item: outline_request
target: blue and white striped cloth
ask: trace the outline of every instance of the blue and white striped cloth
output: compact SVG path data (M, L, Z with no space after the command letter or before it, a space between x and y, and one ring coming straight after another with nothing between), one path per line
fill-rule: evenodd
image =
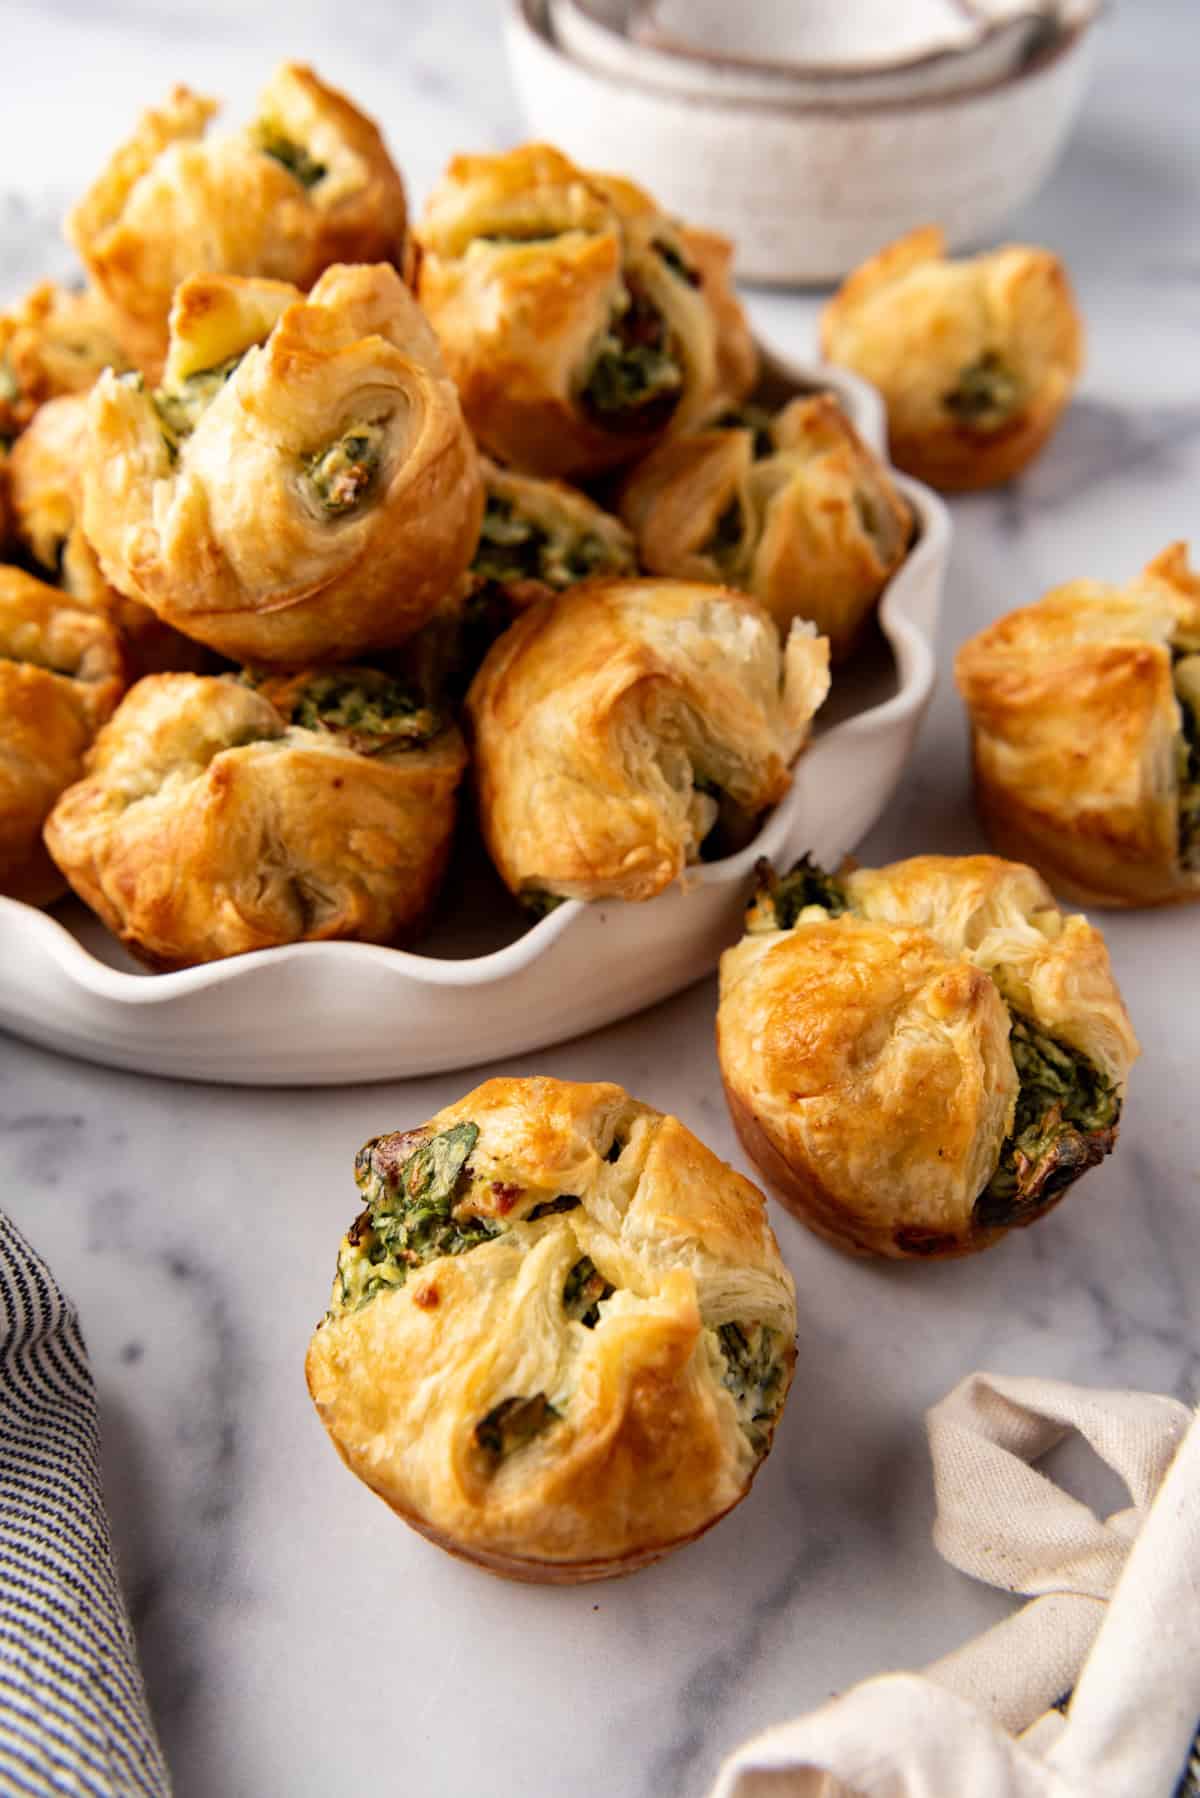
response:
M0 1215L0 1301L4 1313L0 1351L0 1791L6 1794L72 1794L74 1798L169 1798L169 1774L150 1719L132 1631L118 1583L100 1481L98 1410L78 1318L44 1264L7 1219Z

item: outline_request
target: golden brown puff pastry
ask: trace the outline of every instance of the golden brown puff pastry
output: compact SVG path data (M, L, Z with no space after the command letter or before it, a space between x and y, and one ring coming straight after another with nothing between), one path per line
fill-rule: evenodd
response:
M467 694L482 828L491 855L510 890L536 904L546 897L650 899L678 877L688 863L724 850L728 836L745 830L789 789L790 769L829 686L827 642L797 627L782 650L770 619L752 598L726 589L672 581L644 580L589 584L529 609L493 646Z
M48 281L39 284L15 308L0 314L0 438L16 438L44 403L61 395L87 391L105 368L125 369L129 364L116 339L111 312L102 298L92 290L73 292Z
M1070 583L997 621L960 648L955 676L971 717L976 794L982 819L997 846L1032 861L1059 890L1085 903L1134 906L1200 898L1200 583L1190 571L1184 544L1174 544L1125 589L1087 580Z
M476 453L429 326L395 270L382 266L329 268L305 300L285 284L199 276L177 290L164 383L156 392L106 374L92 393L82 522L110 583L184 632L230 657L276 663L338 658L396 645L412 634L468 566L476 544L484 500Z
M881 390L887 409L891 458L900 468L947 491L987 487L1013 478L1036 456L1056 426L1082 367L1083 329L1066 271L1053 253L1017 244L965 260L946 259L944 234L932 226L908 233L856 270L827 305L822 318L822 351L830 361L851 367Z
M64 890L65 883L43 847L42 825L60 793L81 775L85 752L95 732L116 706L125 680L117 635L107 618L15 568L2 565L0 569L0 893L36 904L47 904Z
M62 795L46 827L46 845L72 886L134 954L158 969L179 968L288 942L340 939L387 942L423 924L441 878L453 829L456 790L467 759L458 730L403 683L372 669L346 667L264 675L256 680L176 674L149 676L137 684L94 743L84 778Z
M339 262L404 262L406 237L405 189L377 128L346 99L302 65L287 62L278 68L259 98L255 121L229 135L204 136L217 104L178 85L162 107L148 111L68 220L68 234L92 276L109 301L128 349L139 365L153 368L166 350L168 316L176 286L198 273L262 276L309 288L326 267Z
M679 1124L609 1084L577 1084L544 1078L493 1078L416 1130L377 1137L359 1152L355 1173L365 1207L342 1241L329 1312L313 1336L306 1359L309 1389L342 1460L407 1522L442 1547L504 1576L570 1584L630 1572L699 1535L742 1498L770 1445L794 1369L795 1292L768 1224L762 1195Z
M518 474L480 457L487 502L477 547L468 572L440 604L429 632L435 674L456 694L464 692L491 644L520 612L537 601L590 579L619 577L637 572L633 539L619 520L576 489L561 482Z
M622 488L620 511L636 536L639 560L651 572L727 583L755 594L785 633L795 618L811 620L829 639L834 663L851 654L886 584L904 558L914 527L911 513L880 460L865 445L831 395L793 399L773 417L753 407L732 412L701 433L668 440L636 467Z
M121 634L130 679L167 670L201 671L213 662L212 653L163 622L148 607L115 591L105 580L96 557L78 522L87 440L88 396L86 392L51 399L41 406L14 445L9 460L9 497L16 534L29 553L73 598L107 611Z
M430 197L419 230L419 291L459 388L468 420L483 448L519 468L540 475L584 475L629 463L671 431L686 430L741 397L754 379L754 349L728 282L723 244L707 236L693 238L694 263L686 234L633 184L583 171L549 146L531 144L500 155L457 156Z
M1063 916L1034 869L988 856L922 856L833 878L806 861L780 879L764 863L745 938L721 958L718 1055L734 1125L748 1154L784 1204L819 1234L845 1250L896 1258L959 1255L987 1247L1010 1228L1034 1222L1114 1147L1127 1073L1139 1050L1098 932L1081 916Z

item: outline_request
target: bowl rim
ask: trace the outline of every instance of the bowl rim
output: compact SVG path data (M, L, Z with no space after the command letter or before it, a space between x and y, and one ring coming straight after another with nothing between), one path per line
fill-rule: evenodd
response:
M1023 70L1033 58L1079 21L1063 22L1055 13L1042 11L1031 0L1024 14L987 20L979 34L967 44L880 57L851 64L818 63L787 60L770 61L689 46L684 41L663 37L648 42L624 37L600 11L595 0L564 0L598 29L629 44L632 49L647 49L674 61L772 79L778 77L813 81L832 80L849 83L923 72L974 54L1020 22L1043 27L1044 41L1008 77ZM1089 23L1099 4L1099 0L1081 0L1084 21Z
M795 102L729 97L672 89L631 73L620 80L567 54L555 39L548 23L548 0L507 0L505 29L511 38L520 37L583 80L590 81L607 94L631 88L660 106L670 104L685 112L759 116L783 123L827 119L858 123L867 117L931 113L967 106L1045 75L1082 46L1101 14L1101 7L1069 24L1019 69L971 87L928 96L882 99L859 105L845 102Z

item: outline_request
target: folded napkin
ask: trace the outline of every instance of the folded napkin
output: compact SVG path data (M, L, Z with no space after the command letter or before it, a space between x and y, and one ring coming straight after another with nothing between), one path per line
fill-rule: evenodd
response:
M100 1482L96 1399L78 1319L45 1266L7 1219L0 1215L0 1303L4 1309L0 1342L0 1789L5 1793L86 1795L90 1798L169 1798L169 1776L148 1712L130 1623L119 1590Z
M979 1374L961 1383L927 1417L937 1499L934 1539L945 1559L975 1577L1032 1599L1020 1612L919 1674L873 1678L804 1718L769 1731L737 1750L719 1773L711 1798L1051 1798L1200 1798L1196 1743L1200 1709L1200 1419L1171 1398ZM1030 1464L1076 1431L1125 1482L1132 1503L1103 1522Z

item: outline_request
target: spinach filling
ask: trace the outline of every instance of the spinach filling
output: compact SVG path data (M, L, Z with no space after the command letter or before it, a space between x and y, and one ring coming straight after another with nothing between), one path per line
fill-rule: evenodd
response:
M385 441L385 431L382 425L364 423L351 428L333 443L304 461L304 477L320 509L331 519L344 517L356 510L369 493L377 478Z
M1090 1061L1074 1049L1045 1035L1027 1018L1013 1010L1010 1047L1020 1082L1012 1131L1003 1144L997 1170L974 1205L973 1220L977 1228L986 1229L1030 1221L1047 1209L1080 1175L1103 1160L1115 1146L1121 1106L1116 1090Z
M167 446L174 457L183 441L195 428L203 413L242 361L246 352L242 350L210 368L197 371L186 377L180 386L173 388L159 387L151 396Z
M962 369L955 387L942 396L942 406L960 422L970 428L986 432L998 429L1005 424L1018 407L1020 400L1019 384L1015 375L996 351L988 351Z
M752 452L754 461L763 460L775 454L776 446L774 441L772 416L766 409L750 404L726 411L717 419L715 428L727 430L732 429L748 430L752 435Z
M1176 661L1174 675L1176 697L1181 715L1181 728L1177 746L1177 759L1179 800L1178 854L1181 867L1190 872L1200 872L1200 655L1188 655Z
M806 907L818 906L831 916L838 916L850 909L843 884L822 870L809 856L805 854L786 875L779 876L765 857L755 866L756 885L747 916L747 928L754 932L792 929Z
M453 1215L468 1176L468 1161L478 1138L479 1128L468 1121L420 1142L417 1133L393 1133L369 1141L356 1156L355 1178L365 1202L365 1210L355 1219L338 1255L337 1309L341 1311L357 1310L386 1289L404 1285L410 1271L442 1257L462 1254L501 1234L503 1227L486 1217Z
M319 183L328 172L327 165L312 157L304 147L293 140L273 121L261 120L254 131L258 149L280 164L306 189L310 189Z
M627 298L622 308L615 312L600 344L580 396L584 407L602 428L617 433L642 434L659 430L667 423L682 398L683 371L673 349L666 322L657 307L632 279L627 279Z
M572 1266L564 1283L563 1304L567 1316L590 1329L596 1327L600 1318L599 1305L613 1295L615 1288L599 1273L590 1257L584 1255Z
M601 571L626 567L626 557L596 533L587 532L577 535L565 530L553 536L508 500L491 493L487 499L479 543L472 565L472 572L485 580L502 584L526 580L540 581L559 590Z
M340 736L358 754L379 755L426 744L443 729L443 716L408 684L376 670L361 668L355 670L319 672L297 678L247 671L242 679L265 695L289 724L301 729Z
M497 1462L524 1446L560 1416L542 1392L528 1397L513 1396L503 1401L486 1414L476 1425L473 1434L476 1446L493 1460Z
M744 539L746 524L743 508L739 499L735 497L722 511L709 538L702 544L701 553L711 557L723 574L730 575L739 561Z
M724 1364L722 1383L734 1399L740 1426L754 1449L761 1455L769 1446L787 1390L784 1365L780 1352L783 1343L777 1333L764 1325L730 1322L719 1327L716 1333Z

